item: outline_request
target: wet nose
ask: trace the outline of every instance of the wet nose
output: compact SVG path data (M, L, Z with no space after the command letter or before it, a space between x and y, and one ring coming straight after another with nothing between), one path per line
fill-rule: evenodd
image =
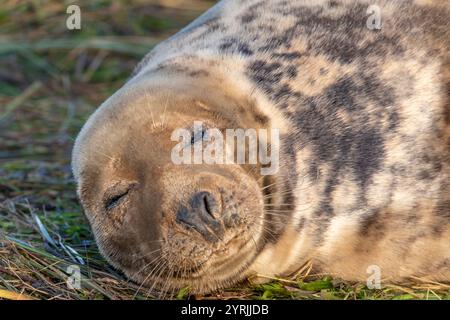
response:
M220 218L219 208L216 200L212 194L205 191L194 193L190 200L189 208L182 206L177 213L176 220L179 223L191 228L201 234L207 241L216 242L222 239L224 231Z

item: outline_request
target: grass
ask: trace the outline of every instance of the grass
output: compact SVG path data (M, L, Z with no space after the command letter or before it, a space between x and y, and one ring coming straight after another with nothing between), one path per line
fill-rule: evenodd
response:
M151 299L159 296L127 280L121 273L109 266L99 253L91 232L77 200L69 160L74 137L92 111L123 84L141 57L157 43L181 28L211 5L213 1L199 0L127 0L113 0L79 1L82 13L82 30L69 31L65 27L65 10L70 1L48 0L2 0L0 12L0 299ZM213 295L192 297L198 299L450 299L450 287L442 284L417 281L400 285L386 286L378 290L370 290L363 284L346 283L329 277L313 278L305 271L293 279L272 279L267 285L252 284L251 280ZM68 266L78 265L82 274L81 289L68 289ZM172 298L185 299L190 296L187 288L173 294Z

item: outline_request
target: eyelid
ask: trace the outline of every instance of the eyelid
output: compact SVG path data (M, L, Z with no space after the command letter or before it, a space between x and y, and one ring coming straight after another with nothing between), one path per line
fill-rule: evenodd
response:
M200 132L194 132L193 139L193 141L194 143L198 141L202 140L206 137L207 133L205 129L201 129L203 130Z
M194 144L199 141L202 140L207 137L208 131L207 133L208 129L209 129L207 124L203 123L202 130L203 131L194 131L194 127L192 127L189 129L192 133L191 138L191 143L189 144Z
M117 206L123 199L125 197L128 195L130 190L126 190L126 191L122 193L112 197L106 200L105 205L105 209L109 211L110 210Z
M137 182L119 182L108 188L104 193L102 204L106 210L111 209L114 207L108 208L108 203L112 200L117 197L117 201L119 201L124 197L128 195L138 184Z

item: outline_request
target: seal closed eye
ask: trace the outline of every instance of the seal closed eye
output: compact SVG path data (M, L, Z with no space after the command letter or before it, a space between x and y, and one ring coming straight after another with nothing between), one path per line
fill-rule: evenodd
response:
M203 129L202 130L198 132L194 132L191 139L191 143L192 145L199 141L203 141L205 139L206 135L206 131L207 130Z
M127 195L128 195L129 190L126 190L126 191L107 199L105 203L105 209L108 210L112 209L113 208L118 205L119 202Z
M112 209L116 207L124 201L131 191L136 185L135 183L130 183L132 184L119 185L115 185L108 189L105 193L104 207L106 211L110 211Z

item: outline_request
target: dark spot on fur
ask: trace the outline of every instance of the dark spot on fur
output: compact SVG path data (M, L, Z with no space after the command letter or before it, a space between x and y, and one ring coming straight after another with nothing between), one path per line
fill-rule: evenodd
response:
M287 61L290 61L295 60L301 57L301 53L298 51L292 51L294 52L277 53L273 53L272 56L275 59L279 59Z
M297 68L294 66L290 66L286 69L286 73L288 77L289 78L295 78L297 75Z
M381 166L384 155L384 143L382 135L375 129L371 129L362 132L356 137L355 146L355 153L354 168L358 181L362 187L365 187L368 183L371 177Z
M421 212L418 210L420 210L419 206L417 204L413 206L412 210L409 211L407 216L406 219L406 223L409 224L414 224L418 222L419 220L419 215L416 213Z
M422 180L429 180L431 177L431 173L429 171L425 170L421 170L417 175L417 179Z
M326 99L331 103L335 105L343 106L350 111L356 107L356 104L354 98L355 94L356 95L360 93L356 90L358 89L351 78L342 78L328 88L326 92Z
M427 153L422 154L421 161L425 164L431 166L431 173L433 173L433 176L441 172L442 168L443 168L441 156L437 154L431 149L423 151Z
M247 24L251 22L256 18L256 14L254 13L246 13L248 14L244 14L241 18L241 22L245 24Z
M316 214L314 217L313 223L311 225L314 229L313 234L314 232L313 242L316 246L320 246L323 243L325 234L330 225L330 218L324 215Z
M297 222L296 231L300 232L301 231L302 231L306 224L306 219L305 217L301 217L299 221Z
M380 210L371 210L363 217L361 219L359 231L359 235L365 237L371 236L372 237L377 237L377 239L381 238L384 234L383 230L385 226L383 222L380 219Z
M249 47L248 45L241 43L239 43L238 48L238 52L242 54L242 55L246 55L248 56L253 54L253 52Z
M219 51L232 53L230 52L237 52L245 56L249 56L253 54L253 52L248 45L242 42L235 38L231 38L222 42L222 43L219 47Z
M267 1L260 1L251 5L245 10L243 15L241 17L241 22L245 24L248 24L255 20L258 15L257 11L258 13L259 8L263 7L266 2Z
M436 215L443 218L448 219L448 222L450 222L450 200L447 200L440 202L437 206L435 210Z
M219 46L219 50L221 51L225 51L229 49L233 46L234 42L232 41L227 41L223 43Z
M338 2L334 0L331 0L328 2L328 6L332 8L340 6L339 5L339 3Z
M258 113L257 112L254 116L255 119L258 123L263 125L268 123L269 122L269 118L266 116L262 114Z
M285 84L278 88L274 96L275 99L278 100L282 99L283 96L291 96L292 94L292 90L288 84Z
M274 84L278 83L281 79L283 74L280 70L281 64L273 61L273 63L261 60L256 60L255 62L251 63L249 67L250 75L255 82L258 83L261 88L267 92L271 91Z
M359 105L356 100L356 98L366 100L363 102L375 102L378 107L385 107L394 105L395 97L393 89L379 80L376 75L361 73L357 76L353 77L344 77L339 80L328 88L326 94L326 98L334 104L338 104L344 107L349 111L360 111L364 106ZM390 110L384 109L384 113Z
M204 76L208 76L210 74L205 70L195 70L191 72L188 74L192 77Z

